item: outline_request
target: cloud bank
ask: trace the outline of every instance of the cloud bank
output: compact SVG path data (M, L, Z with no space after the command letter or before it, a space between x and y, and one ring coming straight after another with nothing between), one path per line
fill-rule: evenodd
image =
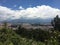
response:
M31 7L24 9L24 8L20 6L20 8L19 6L20 10L13 10L9 8L2 6L0 6L0 20L4 20L13 19L22 19L20 18L31 19L42 18L43 19L52 18L56 16L57 15L59 15L60 17L60 9L53 8L49 6L45 5L40 5L42 6Z

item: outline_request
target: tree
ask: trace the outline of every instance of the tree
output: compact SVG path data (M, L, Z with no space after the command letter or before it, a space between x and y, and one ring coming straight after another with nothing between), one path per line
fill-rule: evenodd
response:
M58 15L51 21L51 23L55 30L60 30L60 19Z

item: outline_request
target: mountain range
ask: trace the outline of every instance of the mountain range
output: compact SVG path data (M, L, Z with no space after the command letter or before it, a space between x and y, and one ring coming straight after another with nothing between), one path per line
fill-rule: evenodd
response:
M36 24L34 23L39 24L50 24L52 19L51 18L47 19L35 18L37 19L32 19L20 18L20 19L8 20L5 21L7 22L15 24L13 23L17 24L18 23L27 23Z

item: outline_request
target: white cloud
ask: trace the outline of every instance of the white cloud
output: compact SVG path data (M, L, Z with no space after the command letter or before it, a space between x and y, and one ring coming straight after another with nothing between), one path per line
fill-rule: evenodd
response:
M12 16L13 16L14 11L9 8L1 6L0 7L0 19L5 20Z
M56 16L57 15L59 15L60 17L60 9L53 8L49 6L43 5L41 6L37 6L32 8L32 7L25 9L24 8L20 6L20 9L22 10L11 10L11 9L6 7L0 6L0 18L1 20L14 19L18 19L22 17L25 18L30 19L41 18L45 19L48 18L52 18Z
M20 9L24 9L21 5L19 8Z

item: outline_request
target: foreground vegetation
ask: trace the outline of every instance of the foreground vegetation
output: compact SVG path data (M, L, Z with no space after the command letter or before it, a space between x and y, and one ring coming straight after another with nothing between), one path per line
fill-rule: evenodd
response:
M4 28L0 30L0 45L44 45L44 43L39 41L36 41L32 39L23 38L23 37L17 34L12 30Z
M60 45L60 32L57 30L51 29L48 31L44 31L40 29L32 30L34 29L27 30L23 28L19 27L19 30L16 31L17 34L23 37L28 39L32 39L38 42L43 42L44 45ZM40 45L41 45L41 44L40 43Z
M60 32L59 31L50 30L50 31L44 31L40 29L32 30L32 29L29 31L23 28L20 29L20 31L18 29L17 32L14 31L10 29L6 29L6 28L4 28L0 30L0 45L60 45ZM22 30L21 30L22 29ZM20 33L19 33L20 32Z
M60 19L58 17L58 16L53 20L52 25L54 28L55 29L49 29L48 31L44 31L40 29L32 29L26 30L28 29L22 28L20 25L17 30L13 31L12 29L8 29L7 27L7 23L4 23L4 27L1 29L0 30L0 45L60 45Z

